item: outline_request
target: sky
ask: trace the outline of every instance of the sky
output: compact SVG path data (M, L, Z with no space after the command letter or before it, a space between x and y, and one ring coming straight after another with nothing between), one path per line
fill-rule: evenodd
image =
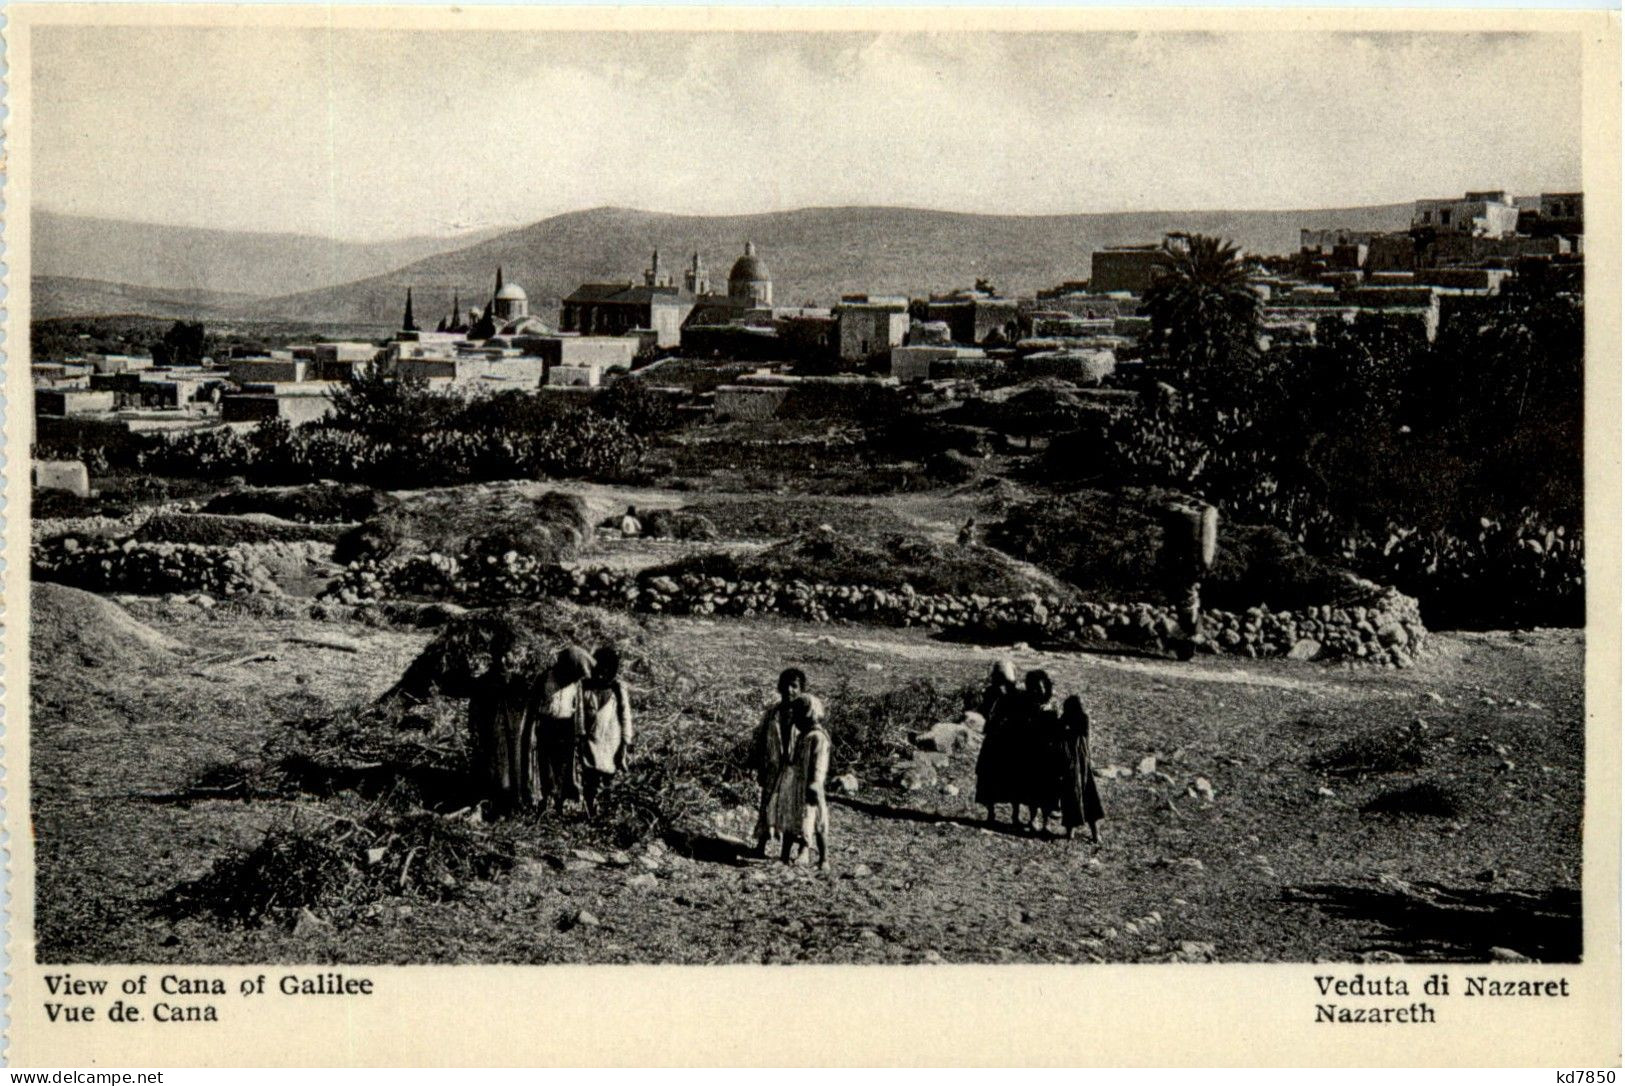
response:
M55 211L144 221L374 240L522 225L564 211L612 205L678 213L731 214L857 203L1019 214L1145 210L1322 208L1396 202L1500 187L1522 195L1580 187L1579 40L1556 34L654 33L40 27L34 30L32 171L36 204Z

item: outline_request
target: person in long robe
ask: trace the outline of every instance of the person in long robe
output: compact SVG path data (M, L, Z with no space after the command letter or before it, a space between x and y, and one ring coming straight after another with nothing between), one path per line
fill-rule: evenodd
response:
M1017 797L1012 782L1014 743L1016 736L1014 713L1019 699L1014 665L1005 659L994 666L983 694L980 711L984 721L983 740L976 764L976 802L986 808L988 824L996 822L996 806L1001 803L1012 803L1012 825L1017 823L1015 807Z
M755 829L755 845L758 855L766 857L771 839L777 833L773 810L779 779L788 756L793 752L795 729L790 704L807 689L807 676L801 669L792 667L782 671L777 683L778 699L765 710L753 736L751 761L760 789L757 823Z
M1047 829L1050 814L1060 806L1060 708L1053 698L1053 683L1047 672L1035 669L1026 674L1018 719L1016 780L1020 804L1027 807L1026 827L1031 833Z
M582 683L585 727L581 750L582 796L589 817L596 817L599 797L614 779L615 774L625 769L634 736L630 696L625 683L618 678L621 662L618 650L611 646L603 646L593 654L592 676Z
M1061 783L1060 808L1063 826L1069 839L1073 837L1078 826L1087 824L1093 844L1100 844L1099 824L1105 817L1104 807L1093 772L1090 751L1090 719L1079 698L1074 694L1065 700L1060 719L1061 739Z
M526 690L509 682L489 680L488 687L470 698L468 713L471 743L471 758L479 778L489 814L493 817L502 817L521 807L533 804L537 793L534 761L524 757L528 747L526 734L530 705Z
M563 650L537 687L527 734L530 740L520 758L535 765L535 803L552 802L556 812L562 813L566 804L581 798L581 772L578 751L585 729L585 707L582 681L591 677L593 660L583 649L571 647Z
M794 732L793 746L781 772L775 794L773 822L782 835L781 859L786 863L797 863L811 845L816 844L817 862L821 869L828 869L828 812L826 788L830 757L830 737L823 727L824 712L822 704L809 694L802 693L790 702L788 713Z

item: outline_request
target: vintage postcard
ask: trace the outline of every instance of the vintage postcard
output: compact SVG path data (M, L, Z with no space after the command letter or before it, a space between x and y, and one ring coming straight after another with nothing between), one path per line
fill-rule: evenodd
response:
M1619 1065L1619 15L1600 12L874 10L22 4L7 8L5 798L11 900L8 1058L14 1066L700 1064Z

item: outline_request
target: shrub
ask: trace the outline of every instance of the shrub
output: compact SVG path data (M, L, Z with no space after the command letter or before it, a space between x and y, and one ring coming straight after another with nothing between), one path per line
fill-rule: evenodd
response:
M591 401L591 410L606 417L624 423L633 434L655 434L674 428L679 422L678 414L670 398L636 379L619 379L611 384Z
M1112 599L1161 598L1169 589L1161 562L1163 535L1159 513L1177 496L1166 491L1126 489L1120 492L1086 491L1016 505L987 531L988 542L1014 556L1032 562L1093 596ZM1346 593L1347 573L1310 555L1278 529L1220 522L1218 554L1202 585L1204 606L1240 610L1262 604L1278 611L1331 602Z
M398 505L398 500L381 491L363 485L325 482L282 488L244 488L214 497L203 507L206 513L234 514L263 513L293 521L308 523L354 523L363 521Z
M979 470L978 464L967 455L950 450L932 454L925 464L926 474L932 479L945 484L963 484L975 478Z
M644 680L670 681L676 670L671 660L653 648L642 624L626 616L553 599L528 604L472 611L448 623L432 642L413 660L395 686L380 701L387 702L400 698L422 700L437 692L453 697L467 697L493 687L512 684L529 685L539 681L563 647L576 646L591 650L603 644L614 644L621 650L624 676L629 682Z
M716 527L708 517L684 510L671 510L659 509L640 514L645 536L649 537L687 541L714 541L719 537Z
M886 758L906 744L908 733L924 730L937 723L959 719L964 708L967 686L939 687L930 678L918 677L875 694L863 694L854 687L849 676L842 676L827 699L828 720L826 725L832 740L832 766L851 766L869 763Z

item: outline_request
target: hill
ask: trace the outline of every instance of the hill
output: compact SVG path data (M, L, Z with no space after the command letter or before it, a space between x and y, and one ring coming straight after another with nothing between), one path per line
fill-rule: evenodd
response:
M359 281L251 303L250 315L329 320L386 321L397 319L407 286L414 287L419 321L434 321L459 291L466 305L488 297L495 267L503 266L508 280L525 286L534 310L551 320L560 299L584 281L617 281L641 274L656 247L677 274L696 250L701 253L714 282L722 283L747 238L754 241L774 276L775 300L783 304L829 304L851 291L921 295L988 279L1006 291L1025 293L1088 275L1090 252L1107 245L1159 240L1166 230L1188 230L1225 236L1253 253L1294 252L1300 228L1399 229L1409 221L1409 204L1306 211L1145 212L1054 216L993 216L897 208L812 208L780 213L722 217L682 216L609 207L560 215L454 251L443 252Z
M34 275L32 279L31 316L36 320L72 317L116 315L138 315L150 317L196 319L226 316L254 299L254 295L197 289L145 287L93 279Z
M274 295L343 283L384 272L442 251L459 249L491 235L491 231L447 237L418 237L375 243L354 243L309 235L236 231L176 226L77 216L36 209L32 214L32 275L41 278L69 278L167 291L227 291L255 295Z

